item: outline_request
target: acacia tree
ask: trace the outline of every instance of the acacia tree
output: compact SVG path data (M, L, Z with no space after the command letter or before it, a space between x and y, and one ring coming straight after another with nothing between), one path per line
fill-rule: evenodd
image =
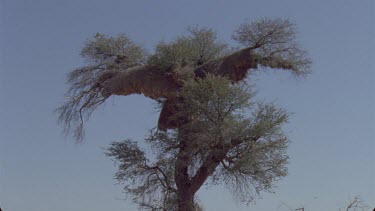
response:
M140 206L155 210L177 210L186 211L194 209L194 195L210 176L213 185L224 181L243 201L251 201L255 193L264 190L270 190L276 180L286 174L285 166L287 158L284 152L288 138L282 134L281 127L287 119L285 112L273 105L261 104L256 105L252 98L253 93L240 82L245 78L249 70L257 70L263 67L288 70L297 75L302 75L308 73L311 61L295 40L295 26L288 20L264 18L254 22L242 24L233 34L233 39L239 42L244 48L234 50L218 40L214 31L207 28L188 28L189 35L181 36L170 43L160 42L152 54L146 52L124 35L109 37L99 34L87 42L81 54L88 61L88 65L72 71L68 76L69 89L67 93L68 101L57 109L60 121L64 126L65 132L70 133L80 142L84 137L83 124L97 107L101 105L112 95L142 94L160 103L161 109L157 129L152 132L147 140L156 151L157 156L155 161L148 160L144 152L131 140L113 143L106 153L118 160L120 166L115 178L124 182L126 190ZM249 118L240 112L246 108L254 111Z
M287 114L282 110L271 104L256 104L252 99L253 93L242 85L231 85L230 81L221 77L209 75L205 79L187 81L178 96L184 99L177 104L178 111L173 118L180 119L181 123L178 128L167 131L154 130L147 140L156 154L156 160L153 162L146 158L146 153L137 146L136 142L129 140L112 143L108 150L107 155L112 157L120 166L115 178L124 183L126 192L132 196L135 203L153 210L193 210L194 204L194 195L208 179L213 184L226 184L240 200L250 202L256 194L263 190L270 190L275 180L286 175L287 156L285 152L287 139L280 129L287 119ZM252 111L250 118L244 115L244 111Z

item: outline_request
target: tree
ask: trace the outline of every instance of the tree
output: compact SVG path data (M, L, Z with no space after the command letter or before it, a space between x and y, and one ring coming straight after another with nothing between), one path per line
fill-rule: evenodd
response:
M369 209L371 207L367 205L361 200L360 196L356 196L352 199L350 199L348 204L345 208L345 211L364 211ZM305 210L304 206L303 206L299 208L292 208L286 204L284 203L281 204L283 205L289 209L291 211L305 211ZM340 207L338 210L339 211L343 211ZM375 207L373 210L375 211Z
M194 206L194 195L209 177L216 183L222 182L230 184L232 182L238 196L245 201L252 198L250 185L254 186L254 191L270 190L275 179L286 175L286 157L284 150L288 139L282 134L281 127L287 118L285 112L272 105L264 104L254 105L250 89L240 85L250 70L258 70L264 67L287 70L297 75L303 75L309 72L311 62L307 54L296 42L294 24L287 20L264 18L254 22L242 24L233 34L233 39L239 42L244 48L235 50L217 39L215 32L211 29L194 27L188 29L189 34L168 43L162 41L157 45L154 53L150 54L123 35L109 37L99 34L87 42L81 54L88 61L88 65L72 71L68 76L68 81L71 85L67 93L68 101L57 109L60 121L64 126L65 132L70 133L80 142L84 137L83 124L97 107L101 105L112 95L142 94L160 103L161 109L157 129L153 131L147 141L157 150L156 162L150 162L143 151L132 141L114 142L109 149L108 155L114 157L120 164L119 171L116 176L120 181L130 181L125 188L140 206L152 209L181 210L192 210ZM253 115L248 119L239 111L243 109L253 109Z
M178 110L174 118L183 120L178 128L167 131L153 130L147 141L156 153L156 160L153 162L146 158L146 153L137 146L136 142L129 140L112 143L108 150L107 155L113 157L119 167L116 179L125 184L125 189L132 197L135 203L153 210L193 210L194 200L194 195L209 178L212 184L226 184L241 201L250 202L256 194L263 190L270 190L275 180L286 175L287 154L286 156L287 137L282 133L281 127L287 120L287 114L282 110L271 104L257 104L253 102L253 93L243 85L232 85L229 80L222 77L208 75L205 79L188 80L178 96L184 99L177 104ZM245 111L251 111L252 115L248 118L244 115Z
M345 211L361 211L368 210L370 207L369 206L364 204L364 203L359 196L354 197L351 201L350 199L349 203L346 208ZM338 210L341 211L341 209Z

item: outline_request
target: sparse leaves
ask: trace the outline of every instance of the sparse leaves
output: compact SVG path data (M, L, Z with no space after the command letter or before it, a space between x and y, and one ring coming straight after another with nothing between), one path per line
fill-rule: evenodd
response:
M206 62L224 55L227 48L227 45L218 41L217 38L216 33L211 29L203 27L189 27L187 31L188 31L188 35L184 36L180 36L172 42L160 42L156 47L155 52L149 59L149 65L154 65L162 69L175 68L181 68L187 66L194 68L205 63Z
M116 66L119 68L124 69L138 65L140 65L144 63L147 54L144 49L137 45L129 38L123 34L118 35L114 37L108 37L102 34L98 33L92 39L87 41L84 47L81 52L81 56L87 60L87 62L95 64L104 64Z
M116 177L120 182L129 182L129 178L138 178L138 186L130 188L126 186L137 203L142 206L143 199L139 193L146 194L149 198L151 193L144 190L158 192L151 196L161 196L165 199L171 196L162 195L175 188L175 168L177 156L181 149L181 144L185 144L184 153L190 158L184 161L188 167L189 181L194 191L198 190L206 179L211 179L212 184L224 183L241 201L250 202L263 191L271 191L276 181L287 174L286 166L288 158L286 154L287 138L282 132L282 126L287 122L287 114L281 109L271 104L257 104L252 102L254 94L249 87L243 84L232 84L225 78L210 75L205 78L195 81L188 81L179 95L184 99L179 105L181 109L177 115L190 116L189 121L177 130L161 131L153 130L147 140L156 154L153 166L168 175L166 180L149 180L158 173L150 170L148 162L143 153L135 147L135 143L130 141L116 142L112 144L107 155L113 157L120 167ZM251 116L246 116L246 111L253 111ZM180 138L183 130L183 139ZM158 199L158 203L164 200ZM161 179L164 174L160 174Z
M254 93L251 89L251 87L244 84L231 85L231 82L227 79L223 77L219 77L209 74L204 79L192 80L188 80L184 85L179 95L185 100L180 106L184 106L180 110L180 115L186 115L193 116L194 119L200 118L205 121L211 121L212 124L219 124L223 119L231 117L241 111L248 108L252 104L250 100Z
M368 205L364 204L364 203L360 197L361 196L355 196L354 198L350 200L350 201L345 209L345 211L364 211L369 209L370 207ZM341 211L341 209L338 210Z
M124 35L120 35L116 37L107 37L98 33L94 38L88 41L80 54L87 60L88 65L74 70L68 74L68 78L67 83L71 85L65 95L68 100L56 110L59 115L58 121L64 126L64 132L67 134L72 133L74 138L78 141L82 141L84 137L84 129L83 125L84 121L88 120L92 113L99 106L104 103L109 96L107 93L103 93L103 89L108 81L122 71L135 66L143 64L146 54L144 50L135 44L128 38Z
M251 48L255 54L256 52L260 64L272 68L289 69L299 76L310 72L311 61L306 51L302 49L296 40L296 33L295 24L288 20L264 18L253 22L242 24L234 33L232 37L242 45Z
M107 150L106 155L112 157L119 166L118 171L115 175L115 178L122 184L124 184L124 190L134 202L142 208L150 210L161 210L163 211L176 210L176 191L173 178L173 170L174 158L159 158L156 162L152 163L145 157L145 153L137 146L136 142L129 140L125 140L120 142L113 142Z

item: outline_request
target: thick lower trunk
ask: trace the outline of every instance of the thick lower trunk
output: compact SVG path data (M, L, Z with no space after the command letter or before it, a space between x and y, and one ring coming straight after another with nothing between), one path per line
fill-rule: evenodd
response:
M188 140L186 135L187 131L180 126L178 137L180 145L179 151L177 155L177 158L175 166L175 181L177 189L178 195L178 211L194 211L194 198L195 192L192 191L191 186L191 180L189 176L188 171L189 165L191 161L191 156L189 152Z
M188 156L184 156L185 152L181 151L177 157L177 160L175 168L175 180L177 188L178 196L178 210L181 211L194 211L194 198L195 192L192 191L191 186L191 182L188 173Z
M226 147L222 146L218 147L218 149L211 152L211 153L197 170L196 174L192 177L189 176L188 172L192 157L189 148L188 132L180 126L178 137L180 146L175 165L175 181L177 189L178 195L178 211L194 211L195 209L194 196L210 175L214 172L216 168L224 158L228 150Z
M188 190L179 190L178 197L178 211L193 211L195 210L194 203L194 193Z

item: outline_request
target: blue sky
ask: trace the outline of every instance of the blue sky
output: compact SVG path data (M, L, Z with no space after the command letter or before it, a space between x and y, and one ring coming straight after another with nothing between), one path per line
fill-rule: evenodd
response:
M111 160L103 155L103 149L112 141L133 138L141 142L149 129L155 126L158 116L152 101L141 96L115 97L95 113L87 126L86 142L78 145L70 138L64 138L56 121L54 109L64 101L66 73L84 64L79 53L85 41L97 32L111 35L125 33L151 52L156 43L161 40L169 40L184 32L187 26L198 25L211 27L217 30L220 39L230 42L231 33L240 23L262 17L275 17L288 18L297 23L300 43L309 51L314 62L312 74L304 79L295 78L286 72L274 71L265 72L249 78L249 82L255 83L261 99L278 104L293 113L286 128L291 140L289 151L290 156L289 175L277 184L273 194L264 193L253 205L246 206L236 201L226 189L221 187L202 188L197 195L207 210L255 210L259 211L288 210L282 203L292 207L305 206L306 210L337 210L348 202L349 198L358 195L368 204L375 206L375 151L374 50L375 5L373 0L322 0L306 1L294 0L182 1L162 0L158 1L94 0L65 1L37 0L1 0L0 41L0 203L4 211L63 211L136 210L135 206L123 200L125 196L113 177L116 169Z

